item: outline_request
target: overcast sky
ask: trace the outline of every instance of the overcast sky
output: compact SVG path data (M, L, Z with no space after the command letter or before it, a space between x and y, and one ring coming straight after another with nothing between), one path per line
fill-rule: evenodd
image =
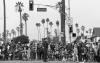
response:
M54 22L53 23L57 20L61 21L60 20L60 13L59 15L58 10L53 9L55 8L50 8L46 9L49 11L45 12L41 12L41 13L36 11L36 8L38 7L42 8L40 7L44 7L45 6L33 6L35 7L34 11L29 11L29 3L28 5L29 1L30 0L6 0L6 8L7 18L6 16L7 20L6 18L7 22L7 29L9 30L13 29L12 28L16 30L16 28L19 24L20 20L19 19L19 14L16 10L15 6L16 2L21 1L22 1L24 5L23 9L23 13L25 12L29 14L30 16L28 22L28 34L31 40L32 39L37 39L37 34L38 36L36 25L35 27L36 22L40 22L41 24L41 20L44 18L50 18L50 21ZM75 23L77 22L81 25L83 25L87 27L87 28L94 27L100 27L100 22L99 24L100 18L100 0L71 0L71 17L73 18L73 22ZM61 0L34 0L35 4L43 4L54 5L59 1ZM0 33L4 32L3 31L3 0L0 0ZM67 2L68 4L67 0L66 1L66 8L68 8ZM43 33L42 31L41 33ZM24 21L23 22L24 24ZM55 27L55 24L54 25Z

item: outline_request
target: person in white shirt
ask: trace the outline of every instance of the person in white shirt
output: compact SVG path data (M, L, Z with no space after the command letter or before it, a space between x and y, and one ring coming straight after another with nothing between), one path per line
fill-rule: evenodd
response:
M73 52L74 50L73 55L73 61L78 61L78 54L77 45L75 43L74 47Z

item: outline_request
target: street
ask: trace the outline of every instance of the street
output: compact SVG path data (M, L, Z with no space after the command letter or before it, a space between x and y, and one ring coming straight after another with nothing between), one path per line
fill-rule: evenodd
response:
M51 61L47 62L39 61L0 61L0 63L99 63L97 62L70 62L66 61L68 62L60 61Z

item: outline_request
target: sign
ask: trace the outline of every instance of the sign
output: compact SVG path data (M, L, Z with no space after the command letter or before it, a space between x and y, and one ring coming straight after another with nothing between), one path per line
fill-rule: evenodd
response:
M37 12L46 12L47 10L47 8L37 8Z

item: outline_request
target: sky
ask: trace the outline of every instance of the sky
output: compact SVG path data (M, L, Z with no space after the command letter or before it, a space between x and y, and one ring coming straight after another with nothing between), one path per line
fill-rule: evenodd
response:
M10 29L15 29L16 31L16 27L19 26L20 21L19 17L20 18L19 14L16 10L15 6L16 2L20 1L23 2L24 5L22 14L26 12L27 13L29 14L29 18L27 22L28 24L28 35L31 40L34 39L38 39L38 37L37 28L35 24L38 22L41 23L41 21L44 17L44 19L49 18L50 18L50 22L51 21L54 23L58 20L60 21L60 15L58 11L59 10L54 9L56 8L51 8L47 7L47 12L38 12L37 13L36 8L46 7L45 6L41 6L35 5L34 7L34 11L29 11L29 0L5 0L6 2L6 12L7 28L10 32L12 30ZM99 27L100 27L99 20L100 22L100 0L70 0L71 4L71 16L73 19L73 24L77 23L75 22L79 23L80 26L84 25L86 28ZM51 5L55 5L58 2L62 0L34 0L34 3L37 4ZM3 0L0 0L0 33L4 32L3 31ZM68 6L67 2L68 4L68 0L64 0L66 1L66 12L67 10ZM41 24L41 34L42 32L41 36L43 36L43 28ZM53 29L57 28L56 27L56 24L53 25ZM53 31L52 33L54 33ZM23 22L24 24L24 21Z

